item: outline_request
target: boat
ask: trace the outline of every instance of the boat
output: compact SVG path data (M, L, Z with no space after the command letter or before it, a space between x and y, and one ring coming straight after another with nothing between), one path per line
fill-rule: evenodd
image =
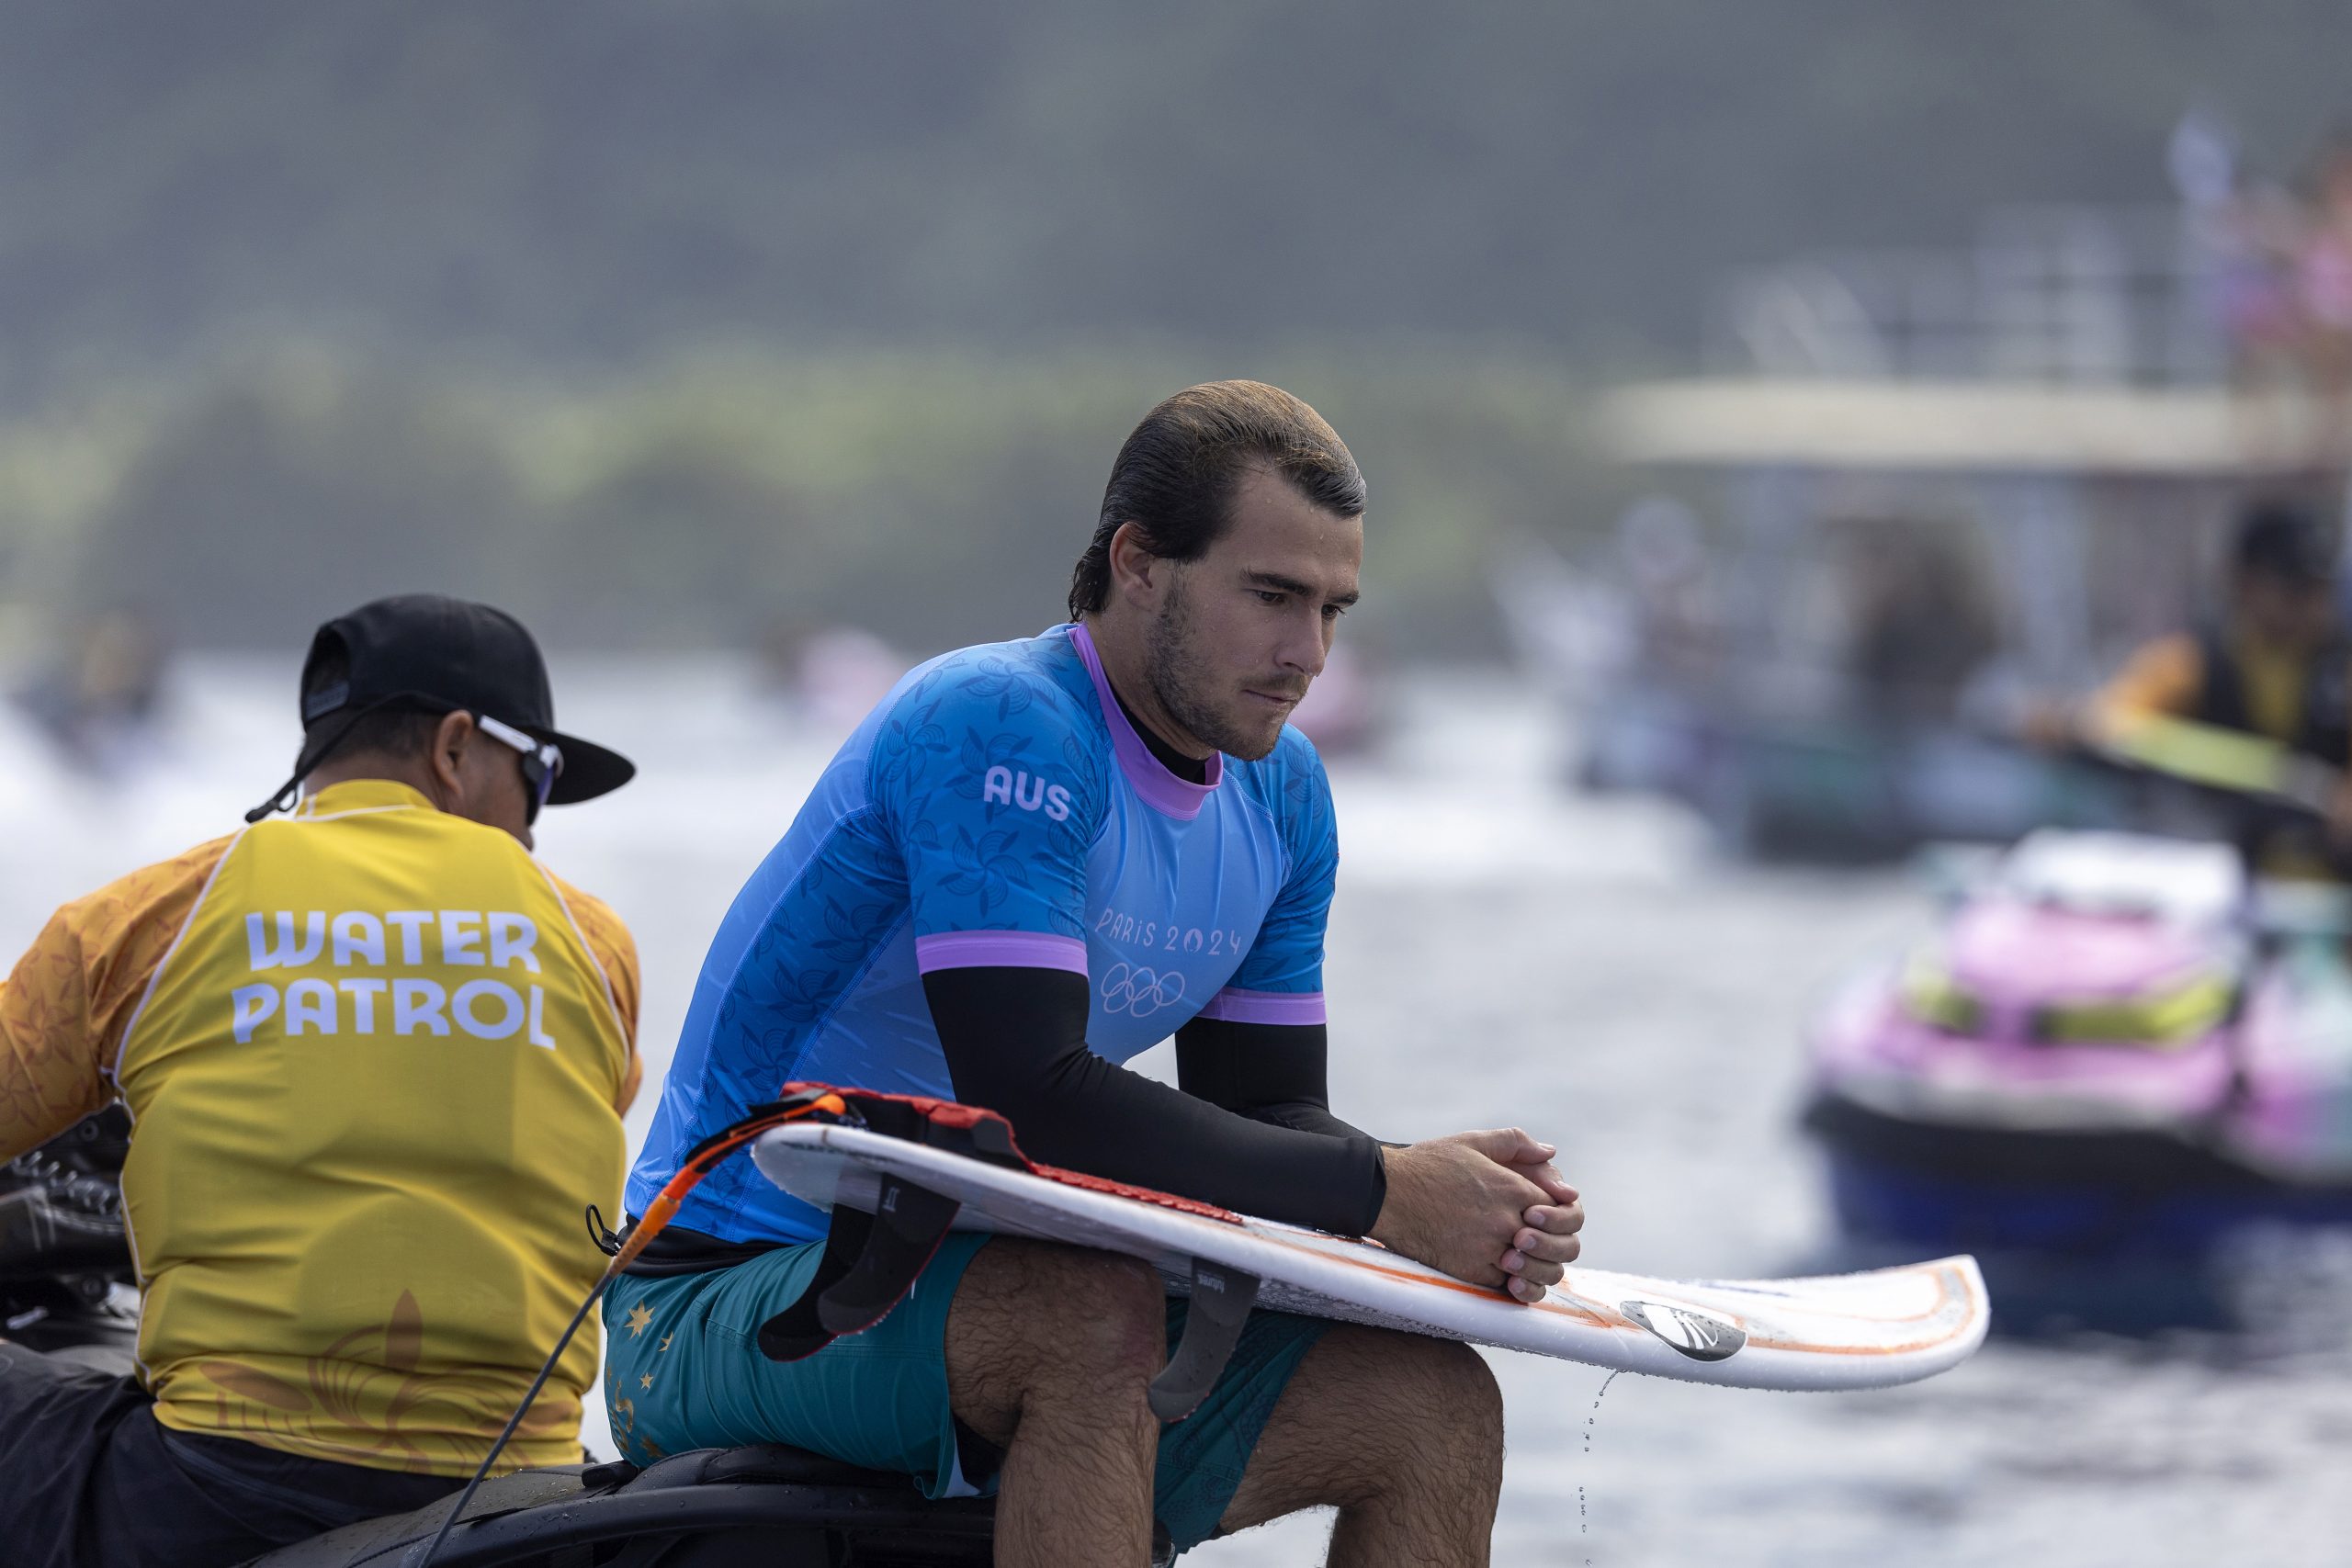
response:
M2225 1319L2228 1245L2258 1226L2352 1224L2352 973L2344 957L2352 897L2337 885L2260 880L2237 845L2120 832L2040 829L1954 882L1947 911L1931 934L1845 985L1814 1023L1809 1042L1811 1085L1804 1123L1825 1153L1832 1203L1847 1243L1863 1252L1962 1247L1978 1252L2010 1322L2074 1316L2127 1326Z
M2168 209L2034 208L1989 212L1965 254L1805 256L1729 282L1704 372L1617 387L1598 399L1577 433L1639 488L1611 534L1579 519L1571 554L1525 535L1500 541L1490 573L1504 631L1521 665L1566 707L1578 785L1658 795L1690 807L1725 854L1761 861L1892 863L1942 840L2007 843L2039 826L2146 829L2132 792L2039 741L2039 712L2095 692L2130 650L2189 621L2232 520L2252 501L2288 493L2340 505L2340 468L2319 443L2266 437L2235 396L2218 344L2198 334L2211 263L2183 243L2185 213Z

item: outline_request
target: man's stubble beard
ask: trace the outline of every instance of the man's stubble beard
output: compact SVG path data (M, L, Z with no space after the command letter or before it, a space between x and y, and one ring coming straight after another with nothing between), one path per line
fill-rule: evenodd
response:
M1145 642L1145 678L1163 712L1190 735L1218 751L1244 761L1258 761L1271 753L1281 736L1279 722L1262 735L1241 728L1215 705L1215 679L1193 643L1193 627L1180 573L1172 582L1159 615L1150 626Z

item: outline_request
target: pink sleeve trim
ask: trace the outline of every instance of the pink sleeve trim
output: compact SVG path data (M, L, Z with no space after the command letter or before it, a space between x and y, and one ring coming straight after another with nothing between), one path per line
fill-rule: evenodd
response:
M1086 975L1089 971L1087 947L1081 939L1040 932L983 931L934 933L915 938L918 971L922 973L953 968L992 966L1049 968Z
M1227 987L1215 995L1198 1015L1202 1018L1237 1022L1286 1025L1310 1025L1327 1022L1324 993L1274 993Z

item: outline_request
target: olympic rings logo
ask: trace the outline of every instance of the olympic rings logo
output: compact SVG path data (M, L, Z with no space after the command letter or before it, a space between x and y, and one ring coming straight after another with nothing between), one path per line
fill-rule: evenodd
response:
M1103 976L1099 992L1108 1012L1145 1017L1180 1002L1185 993L1184 975L1173 971L1163 976L1148 967L1132 966L1123 962L1114 964Z

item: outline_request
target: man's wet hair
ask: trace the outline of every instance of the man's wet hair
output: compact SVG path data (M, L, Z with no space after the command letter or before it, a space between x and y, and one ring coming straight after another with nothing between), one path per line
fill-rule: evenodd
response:
M1102 608L1110 596L1110 542L1122 524L1136 524L1147 550L1172 562L1198 559L1227 526L1232 496L1248 471L1261 466L1280 475L1317 508L1349 519L1363 515L1366 485L1353 457L1328 423L1304 401L1275 387L1246 379L1195 385L1165 400L1148 413L1122 446L1107 485L1096 531L1073 572L1068 607L1073 619Z
M346 710L338 707L308 723L303 733L302 755L315 764L326 759L315 749L329 744L333 757L346 758L362 755L403 758L423 755L431 745L444 713L394 705L354 719ZM338 638L325 646L304 671L301 694L306 712L312 697L350 682L349 656Z
M2333 532L2312 513L2292 503L2273 501L2256 503L2241 518L2232 544L2232 571L2240 578L2258 576L2302 587L2328 584L2335 577L2336 551Z

